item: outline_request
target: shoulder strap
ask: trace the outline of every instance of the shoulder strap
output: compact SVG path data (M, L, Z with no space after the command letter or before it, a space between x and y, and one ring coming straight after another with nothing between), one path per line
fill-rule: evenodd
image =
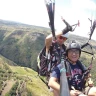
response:
M65 51L66 50L66 46L63 44L62 43L62 47Z
M78 60L77 62L81 69L82 69L83 73L87 70L87 69L84 64L83 64Z
M46 46L44 46L44 48L40 51L39 56L40 60L42 55L46 56Z
M52 54L53 50L53 46L51 44L49 51L50 54Z
M67 77L71 77L71 73L70 64L67 59L65 62L66 74Z

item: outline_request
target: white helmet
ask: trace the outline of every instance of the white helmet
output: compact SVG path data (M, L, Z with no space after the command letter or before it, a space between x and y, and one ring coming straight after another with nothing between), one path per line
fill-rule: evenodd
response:
M67 38L69 37L69 33L65 33L67 34L63 34L60 36ZM55 35L57 35L61 33L61 31L59 30L57 31L56 31Z
M60 36L67 38L69 37L69 33L65 33L67 34L63 34Z

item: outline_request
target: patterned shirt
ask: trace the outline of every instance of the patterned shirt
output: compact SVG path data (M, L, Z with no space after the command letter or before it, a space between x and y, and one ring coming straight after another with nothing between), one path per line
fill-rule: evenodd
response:
M71 71L71 79L68 79L68 80L70 87L72 86L76 89L81 91L82 89L82 83L81 79L83 74L83 72L79 65L77 63L74 65L70 63L69 64ZM56 66L53 71L51 75L51 77L54 77L58 79L58 82L60 82L60 70L62 69L62 65L60 64Z

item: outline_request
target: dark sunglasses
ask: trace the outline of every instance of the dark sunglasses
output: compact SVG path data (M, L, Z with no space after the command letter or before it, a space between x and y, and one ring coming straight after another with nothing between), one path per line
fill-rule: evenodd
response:
M59 39L63 39L64 40L68 38L65 37L59 36Z

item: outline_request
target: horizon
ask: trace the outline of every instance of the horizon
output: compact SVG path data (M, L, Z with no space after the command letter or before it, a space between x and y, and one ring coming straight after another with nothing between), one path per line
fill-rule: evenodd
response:
M50 33L51 31L51 29L50 28L42 26L32 25L20 22L13 21L9 20L0 19L0 20L8 22L17 23L26 25L30 26L34 26L39 27L46 28L50 29ZM89 39L89 37L81 36L77 34L72 34L72 32L70 32L68 33L76 36L83 37L87 39ZM96 41L96 40L92 39L90 40ZM73 31L73 33L74 33L74 32Z
M88 18L92 19L94 21L96 18L96 0L55 0L55 29L58 31L60 31L64 29L65 28L65 24L62 22L61 17L61 16L71 25L72 25L78 22L79 19L80 23L80 27L77 27L73 34L78 34L76 35L87 37L88 39L88 33L90 30L90 24L91 24ZM39 26L49 28L49 23L48 25L49 19L47 11L44 0L7 0L9 1L4 0L0 0L0 10L1 14L0 15L0 19L16 22L18 22L30 25ZM96 28L93 34L92 39L96 40Z

